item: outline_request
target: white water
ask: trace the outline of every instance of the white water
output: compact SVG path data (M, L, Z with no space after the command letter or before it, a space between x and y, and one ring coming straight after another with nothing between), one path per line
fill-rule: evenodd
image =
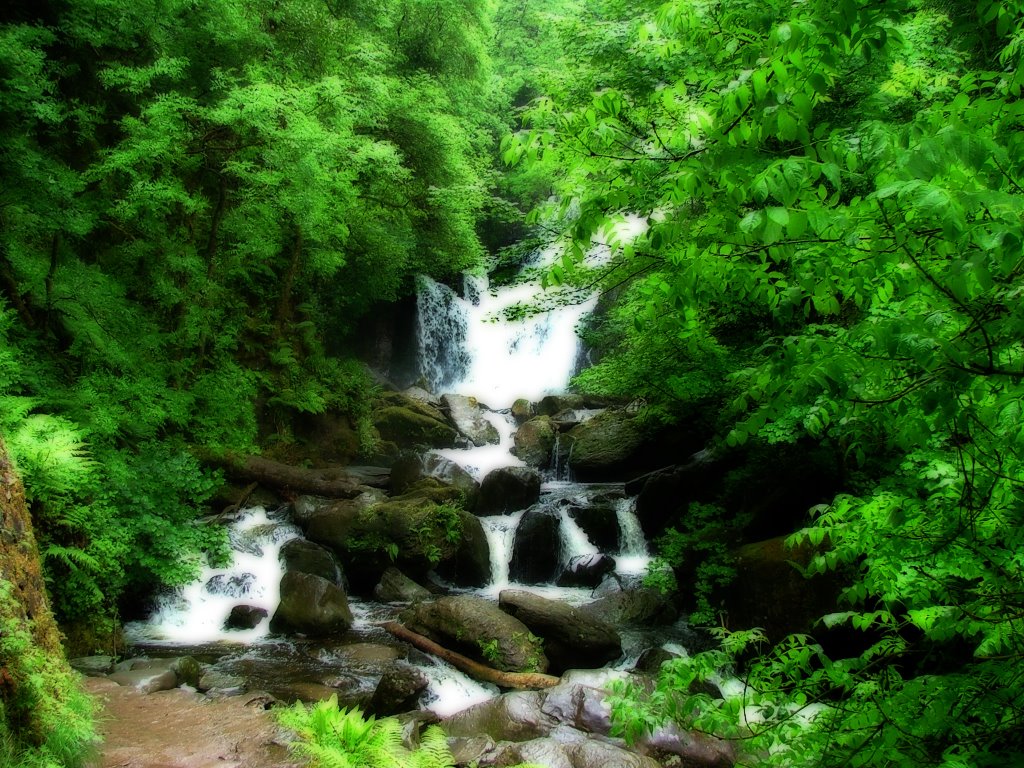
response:
M233 548L231 565L221 568L204 567L196 581L159 600L156 610L147 622L138 622L127 625L125 629L128 639L133 642L188 644L215 642L251 643L265 638L269 632L269 621L277 607L280 596L279 587L283 569L278 557L282 544L301 535L297 527L270 519L263 507L255 507L244 511L229 529ZM269 614L253 630L224 630L224 623L233 607L240 604L263 608Z
M525 398L536 401L548 394L563 392L575 371L580 345L575 326L595 306L596 296L576 305L561 307L513 321L504 319L505 311L516 305L532 302L541 292L539 282L530 282L491 290L486 276L466 276L465 300L449 288L428 278L420 278L417 322L418 345L422 373L434 391L470 395L494 409L509 408L516 399ZM552 248L541 260L553 258Z
M591 543L587 535L571 516L567 508L563 507L559 510L560 524L559 529L561 537L561 563L563 567L567 566L574 558L589 555L599 554L598 548Z
M489 516L479 518L485 532L490 549L491 561L491 582L489 586L489 591L496 593L510 585L509 572L516 528L526 510L522 510L513 514Z
M635 497L625 497L616 504L616 511L620 534L620 552L616 559L616 572L622 575L640 575L646 573L651 560L646 540L638 518L635 513L636 501Z
M491 471L500 467L523 466L525 464L510 452L514 444L513 437L517 426L509 411L496 412L484 410L483 417L497 429L499 436L499 443L464 449L437 449L432 452L456 463L468 472L479 482Z

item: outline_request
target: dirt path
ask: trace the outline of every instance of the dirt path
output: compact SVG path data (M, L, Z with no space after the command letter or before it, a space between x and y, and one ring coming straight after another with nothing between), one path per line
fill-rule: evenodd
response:
M97 698L101 733L105 742L100 746L98 759L92 764L95 768L293 768L298 764L289 759L288 749L278 741L278 730L270 715L259 707L245 707L246 697L209 700L200 695L177 689L146 695L103 678L87 678L85 688Z

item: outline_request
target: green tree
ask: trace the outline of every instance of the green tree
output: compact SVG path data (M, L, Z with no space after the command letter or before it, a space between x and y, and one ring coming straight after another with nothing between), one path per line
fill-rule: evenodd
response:
M1022 8L1016 3L946 4L846 0L836 3L671 2L628 16L613 3L602 4L609 32L579 45L590 55L585 85L536 102L531 129L506 143L507 160L540 157L568 169L559 212L568 218L566 257L550 274L553 282L627 284L635 326L603 368L613 382L622 359L648 368L630 375L665 381L664 403L693 397L691 369L726 355L729 370L720 443L818 441L833 445L852 471L849 492L821 511L802 536L827 547L812 569L850 568L856 575L831 620L864 630L867 649L858 659L827 660L809 639L794 639L751 666L750 679L764 722L736 729L736 706L714 725L733 719L732 735L757 735L748 761L794 765L989 765L1020 757L1021 679L1021 478L1024 474L1020 404L1024 395L1022 284ZM610 264L594 269L584 256L596 235L609 239L626 213L646 217L647 229L635 241L617 243ZM630 349L649 335L675 345L675 377ZM667 695L655 700L654 712L708 725L708 707L680 710ZM808 726L792 716L813 701L823 705ZM686 680L669 674L668 691Z

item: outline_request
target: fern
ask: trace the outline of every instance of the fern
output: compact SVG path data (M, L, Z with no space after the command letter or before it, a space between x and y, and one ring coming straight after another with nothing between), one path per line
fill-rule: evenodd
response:
M418 750L408 750L403 746L401 724L394 718L376 719L372 717L366 718L358 708L339 709L336 696L308 707L300 703L278 712L280 724L295 731L301 740L292 745L295 751L308 757L312 768L453 768L454 761L441 728L427 728Z

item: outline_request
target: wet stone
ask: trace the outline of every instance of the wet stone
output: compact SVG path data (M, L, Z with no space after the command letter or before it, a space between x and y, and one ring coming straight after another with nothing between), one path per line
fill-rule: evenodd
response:
M249 573L233 575L220 574L213 577L207 582L204 588L207 593L215 595L223 595L231 597L245 597L256 584L256 575Z

